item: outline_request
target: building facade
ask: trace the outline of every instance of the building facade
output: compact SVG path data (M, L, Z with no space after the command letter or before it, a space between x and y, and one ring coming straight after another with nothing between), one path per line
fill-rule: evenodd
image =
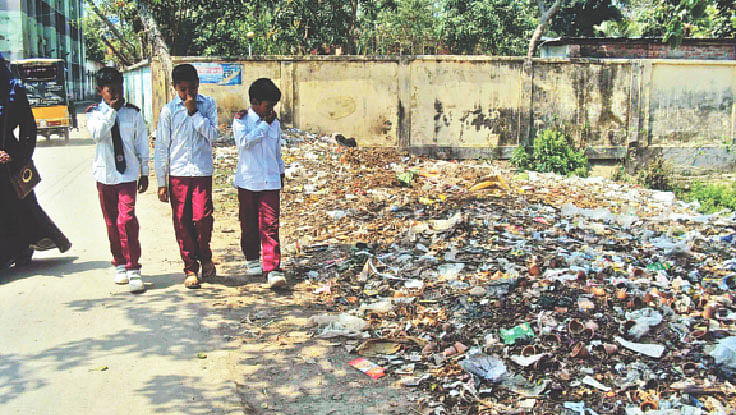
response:
M86 61L81 21L83 14L83 0L0 0L0 52L9 60L32 58L57 58L66 60L67 84L68 92L76 101L89 95L87 82Z

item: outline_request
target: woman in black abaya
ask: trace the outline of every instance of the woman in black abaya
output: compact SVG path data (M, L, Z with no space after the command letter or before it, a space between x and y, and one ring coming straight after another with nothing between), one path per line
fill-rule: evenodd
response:
M11 183L11 174L18 171L32 156L36 143L36 126L32 111L27 99L25 90L10 72L7 61L0 54L0 271L12 265L21 266L29 264L34 250L47 250L57 248L62 252L67 251L72 245L40 207L33 191L24 198L20 200ZM14 131L17 127L20 135L16 137Z

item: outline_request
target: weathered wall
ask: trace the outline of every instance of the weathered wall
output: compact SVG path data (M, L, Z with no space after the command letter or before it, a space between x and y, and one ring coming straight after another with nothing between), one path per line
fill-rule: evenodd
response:
M488 148L518 145L520 114L522 108L521 95L523 61L518 59L499 60L489 66L488 61L469 58L448 60L417 60L410 64L410 100L408 106L411 119L411 147L455 147Z
M658 63L652 66L652 84L650 96L650 112L651 120L649 129L651 137L650 146L681 146L688 147L704 145L731 144L733 137L733 122L734 94L736 90L736 65L680 62L676 63Z
M398 145L398 90L397 79L398 63L394 60L378 61L356 58L354 59L319 61L299 61L293 63L293 119L295 125L310 131L326 133L340 132L344 135L359 138L361 145L394 147Z
M591 147L613 147L626 145L627 129L629 122L631 87L631 69L629 65L620 61L573 63L562 61L541 62L534 70L533 99L532 105L535 128L541 128L558 123L565 125L578 143Z
M282 124L325 133L338 132L357 139L361 146L396 146L416 152L453 157L508 157L512 149L538 129L562 123L593 158L620 159L632 148L652 150L665 147L725 146L736 142L736 61L651 60L536 59L530 64L519 58L450 56L398 57L321 57L205 58L176 57L175 63L206 62L239 63L243 65L241 84L232 86L202 84L201 91L218 99L220 124L229 124L235 111L248 105L247 88L258 77L271 77L284 93L279 108ZM153 104L154 124L162 105L174 95L158 63L152 65Z

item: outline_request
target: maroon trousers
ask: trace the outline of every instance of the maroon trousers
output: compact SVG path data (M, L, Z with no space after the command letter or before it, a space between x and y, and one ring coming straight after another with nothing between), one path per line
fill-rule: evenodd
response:
M238 191L239 205L239 217L241 229L241 248L247 260L258 260L262 251L262 264L264 272L269 272L280 268L280 261L281 255L280 251L279 230L280 202L280 190L250 191L239 187Z
M184 262L184 271L197 273L199 269L199 263L208 263L212 261L212 255L210 244L213 226L212 176L170 176L170 201L176 238L179 245L181 258Z
M139 224L135 214L135 208L137 185L136 181L114 185L106 185L98 182L97 186L102 212L105 221L113 259L111 263L115 266L124 265L127 270L136 270L141 268L139 261L141 254L141 247L139 241Z

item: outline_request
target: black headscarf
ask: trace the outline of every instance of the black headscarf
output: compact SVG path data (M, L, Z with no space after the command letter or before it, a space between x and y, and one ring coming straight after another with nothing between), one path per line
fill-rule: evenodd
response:
M16 86L20 86L19 82L12 74L9 67L9 63L1 53L0 55L0 105L7 105L15 99L15 95Z

